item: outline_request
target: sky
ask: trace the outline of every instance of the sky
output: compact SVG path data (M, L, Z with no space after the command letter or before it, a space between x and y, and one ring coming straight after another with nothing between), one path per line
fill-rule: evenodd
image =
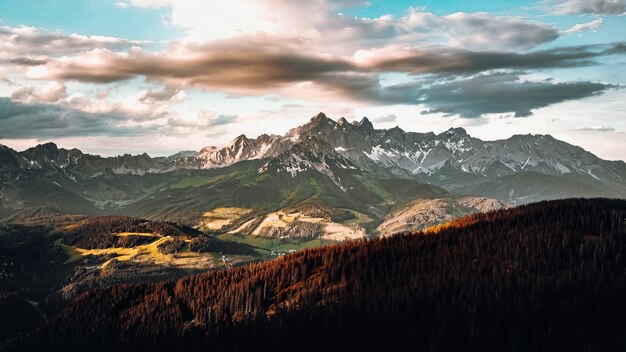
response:
M100 155L146 152L154 157L226 143L239 135L282 134L322 111L332 118L370 119L376 128L400 127L406 131L439 133L453 127L463 127L473 136L486 140L503 139L515 134L547 134L582 147L605 159L626 161L626 0L516 0L495 2L490 0L429 1L331 0L29 0L0 0L0 143L20 151L46 141Z

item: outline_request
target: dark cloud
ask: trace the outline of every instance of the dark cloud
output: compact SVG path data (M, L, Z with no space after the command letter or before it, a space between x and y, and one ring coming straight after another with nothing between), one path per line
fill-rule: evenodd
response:
M23 66L37 66L44 65L48 62L45 60L41 60L24 57L16 57L18 58L0 60L0 63L10 64L14 65Z
M598 126L592 126L590 127L582 127L576 128L573 130L579 131L598 132L610 132L615 131L615 128L610 127Z
M43 138L78 136L98 136L102 135L119 136L129 136L142 135L151 130L150 128L121 126L120 124L132 118L121 113L91 114L57 105L49 104L24 104L15 102L8 98L0 98L0 139Z
M566 0L564 1L559 1L554 8L556 13L561 14L585 14L608 15L614 15L618 16L626 13L626 0ZM553 3L552 1L547 3Z
M425 113L442 113L458 115L468 118L474 118L493 113L514 113L516 117L524 117L532 115L532 110L565 101L585 98L597 95L614 86L600 83L584 82L554 83L547 81L538 82L524 81L517 75L501 73L488 75L484 74L469 78L431 85L424 93L421 101L431 109Z
M420 94L415 83L401 84L386 86L381 85L377 75L372 74L350 73L344 74L331 74L318 77L317 82L322 89L331 95L341 97L347 97L366 102L397 104L413 104L418 102Z
M481 72L499 69L537 69L579 67L597 64L595 60L608 55L625 54L626 45L622 43L609 46L580 46L523 53L492 51L471 51L460 49L405 49L391 48L369 52L363 57L353 60L327 55L303 54L294 48L277 45L263 46L255 43L226 43L188 46L186 54L170 55L140 51L135 51L130 54L122 54L105 51L95 53L98 59L77 57L72 60L53 60L44 66L47 70L34 78L106 83L125 80L142 75L149 79L165 82L171 86L196 86L233 92L268 92L300 82L311 82L328 86L334 82L336 90L345 90L351 86L360 91L354 94L363 96L372 84L373 74L385 72L399 72L417 75L426 74L457 74L471 75ZM145 99L162 100L174 95L176 89L166 89L161 92L147 92ZM403 87L395 87L388 90L397 90Z
M353 69L352 65L343 59L301 54L281 48L266 48L232 45L214 45L202 47L194 47L193 51L184 55L174 56L144 52L137 52L132 55L119 55L109 52L101 53L101 63L97 66L86 64L79 58L70 62L58 61L51 63L49 78L105 83L124 80L140 75L156 80L181 82L187 85L194 85L208 88L257 89L273 89L290 83L315 80L317 76L332 72L339 72Z
M499 69L535 69L580 67L597 64L594 60L606 56L626 53L626 46L623 42L609 46L599 45L580 46L565 48L561 48L525 53L486 51L476 51L441 49L422 50L418 49L413 49L397 52L383 52L379 53L373 52L372 55L364 65L372 70L404 72L413 74L452 73L474 74L485 71Z

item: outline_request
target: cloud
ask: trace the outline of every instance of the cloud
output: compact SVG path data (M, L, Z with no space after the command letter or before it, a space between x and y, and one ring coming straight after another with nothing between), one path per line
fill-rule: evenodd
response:
M59 82L51 81L46 84L39 92L33 86L23 87L15 91L11 95L11 99L16 101L25 103L42 102L57 102L67 96L67 89L65 85Z
M615 128L610 127L606 127L598 125L593 125L595 126L585 127L581 127L575 128L572 130L580 131L599 132L610 132L615 131Z
M389 123L396 122L397 118L398 117L394 114L388 114L388 115L372 118L372 122L377 123Z
M24 104L15 102L8 98L0 98L0 139L47 138L52 138L74 136L97 136L101 135L130 136L138 136L155 130L157 126L129 126L128 122L131 118L120 113L92 114L52 104Z
M626 46L620 43L608 46L595 45L561 48L522 53L503 51L473 51L443 48L420 49L403 47L388 47L380 49L359 51L355 55L356 65L378 71L385 72L402 72L414 74L457 74L461 73L472 74L484 71L499 69L528 69L565 68L587 66L597 64L593 60L602 57L612 55L620 55L626 53Z
M564 31L563 30L563 34L570 34L577 33L590 30L595 31L600 28L603 24L604 20L601 18L599 18L586 23L577 24L568 29Z
M128 3L124 2L117 2L113 4L115 5L114 6L121 9L127 9L130 5Z
M218 114L212 111L203 110L198 113L196 118L192 120L189 119L173 118L168 119L168 125L173 128L181 128L204 129L212 127L229 125L238 122L238 117L234 115L224 115Z
M553 8L555 13L560 14L585 14L608 15L622 15L626 13L626 0L566 0L557 2ZM547 2L550 4L554 4L554 2Z
M60 32L52 32L41 30L35 27L23 26L15 27L5 26L0 28L0 58L17 65L21 65L30 66L43 64L45 60L38 58L33 58L33 56L38 56L51 57L76 53L97 48L108 48L114 50L122 50L137 46L146 45L150 42L140 41L134 41L120 38L104 36L88 36L76 34L66 35Z
M24 57L14 57L16 58L6 59L0 59L0 63L21 66L34 66L45 65L46 61L45 60L41 60Z
M151 52L136 48L126 52L116 52L105 49L97 49L74 56L50 60L46 65L33 67L26 70L26 77L31 79L52 80L71 80L96 83L107 83L126 80L142 75L150 80L162 82L171 87L199 87L209 90L217 90L235 94L247 94L286 93L297 85L308 84L314 87L346 92L350 89L359 90L353 94L364 96L365 91L378 83L377 74L385 72L398 72L416 75L431 74L462 74L469 75L496 69L533 69L578 67L596 64L594 59L609 55L616 55L626 53L626 45L620 44L609 46L583 46L522 53L493 51L470 51L465 49L388 47L382 49L358 51L353 57L301 52L295 43L276 43L269 38L263 36L244 41L232 42L228 41L205 44L190 44L172 49L168 52ZM151 91L146 94L145 99L161 99L173 96L177 91L166 90L160 93ZM403 89L397 85L387 90ZM377 101L385 100L378 96Z
M213 124L213 126L226 125L234 123L237 121L237 116L233 115L220 115L212 120Z
M532 115L532 110L562 102L595 96L615 86L599 83L581 82L556 83L545 81L538 82L524 80L515 74L507 73L496 73L494 74L481 74L474 77L447 82L434 84L425 91L422 100L423 104L429 106L429 110L423 113L442 113L469 118L476 118L484 115L497 113L501 114L512 113L517 117L524 117Z
M138 49L125 53L119 53L103 49L98 49L70 58L64 58L50 61L47 65L27 71L27 77L44 80L48 79L71 80L99 83L122 81L141 75L153 80L214 89L218 88L232 92L261 90L268 91L291 83L315 80L318 76L330 73L348 71L353 69L352 65L344 59L319 55L307 55L285 48L258 45L254 43L244 44L219 44L187 47L185 51L169 54L148 52Z
M44 102L56 102L63 98L67 96L67 89L65 85L61 83L52 81L45 85L42 89L39 94L39 99Z
M171 84L167 84L161 91L154 91L150 89L144 93L142 97L139 98L139 101L147 103L164 102L177 101L181 101L185 98L185 94L181 86Z
M361 5L369 5L368 1L322 0L239 0L235 2L228 0L214 0L201 2L192 0L133 0L131 5L141 7L168 7L171 12L171 23L186 31L188 41L201 42L246 37L262 34L287 38L297 37L303 40L308 48L315 50L326 50L332 46L333 51L345 54L358 49L382 46L393 43L402 45L435 44L475 49L530 48L559 38L559 30L551 25L527 20L521 17L509 16L497 16L486 13L455 13L444 16L439 16L417 7L410 7L403 16L385 15L373 18L348 16L340 13L342 7Z
M449 46L474 49L515 48L532 48L545 43L553 41L560 36L557 28L547 24L529 21L519 17L503 16L495 16L485 13L456 13L442 17L438 17L430 13L411 10L404 21L409 25L409 29L414 31L416 26L428 22L431 31L436 34L441 33L446 34Z

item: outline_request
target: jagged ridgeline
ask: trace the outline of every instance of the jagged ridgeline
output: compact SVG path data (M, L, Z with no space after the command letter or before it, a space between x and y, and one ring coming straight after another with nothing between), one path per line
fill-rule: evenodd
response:
M441 188L426 196L435 198L445 192L491 198L510 204L523 204L541 200L574 197L626 197L626 164L621 161L605 161L579 147L558 140L548 135L516 135L504 140L484 141L471 136L461 128L453 128L439 134L406 132L398 128L376 130L369 120L349 122L342 118L336 121L320 113L305 124L282 135L263 135L251 139L243 135L224 145L207 147L198 152L184 151L168 157L151 157L146 154L109 157L86 154L76 149L62 149L51 143L40 145L21 152L0 145L0 217L7 217L24 208L50 206L66 212L94 215L119 214L170 220L192 225L202 213L218 207L241 207L275 211L313 197L328 205L354 209L380 222L393 205L400 205L403 200L391 193L389 187L380 186L381 181L402 179Z
M496 351L624 351L626 344L626 200L574 199L540 203L466 217L427 231L302 251L273 261L229 270L210 272L178 280L154 284L134 284L93 290L82 295L45 328L12 348L23 351L87 350L172 351L208 350L223 351L328 351L341 350Z

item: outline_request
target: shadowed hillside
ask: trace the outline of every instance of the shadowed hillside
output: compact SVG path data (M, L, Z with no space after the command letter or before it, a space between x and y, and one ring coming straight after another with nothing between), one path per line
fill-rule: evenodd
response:
M68 307L61 316L36 336L16 347L21 350L172 350L317 351L338 349L452 351L623 351L626 346L626 262L626 201L594 199L544 202L496 212L469 216L424 233L418 233L302 251L270 262L227 270L215 271L165 283L124 285L88 291Z

